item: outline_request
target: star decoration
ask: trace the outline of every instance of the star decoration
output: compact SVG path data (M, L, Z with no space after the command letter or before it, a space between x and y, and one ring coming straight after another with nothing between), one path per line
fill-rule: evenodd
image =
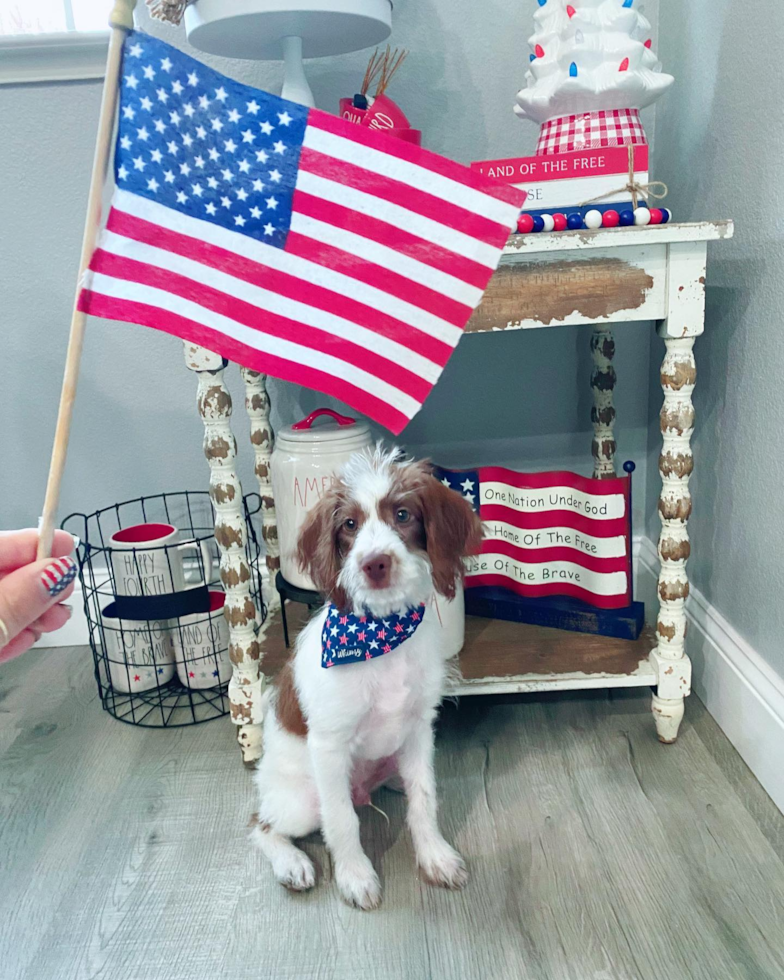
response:
M236 195L239 200L244 201L248 198L248 193L243 189L245 188L241 188L236 191Z
M161 119L154 119L154 127L158 133L162 133L166 130L166 126Z
M155 76L155 71L151 64L146 66L144 66L142 70L144 75L147 80L152 80Z
M223 122L218 117L214 117L211 121L212 130L220 132L223 128Z
M212 189L216 189L218 186L218 182L216 178L210 175L207 180L208 186Z
M193 195L200 198L203 194L203 190L202 186L198 183L191 185Z
M273 147L275 154L281 154L285 153L286 149L285 144L281 141L276 141Z
M120 140L120 144L123 149L130 149L131 145L131 141L129 137L124 135Z
M271 236L274 232L274 227L271 223L267 223L264 227L264 232L265 236Z
M282 113L278 113L279 124L283 126L288 126L292 121L293 117L290 116L286 110Z
M474 486L474 482L468 479L467 479L460 484L460 485L464 491L468 491L473 490Z
M254 180L252 185L254 190L260 192L264 190L264 183L258 178Z
M201 95L198 100L200 108L204 109L208 108L210 102L209 98L205 95Z
M138 80L135 74L132 73L131 75L125 77L125 82L128 87L134 90L138 87Z
M221 199L222 206L230 210L232 204L231 199L224 195Z
M196 136L200 139L205 139L207 135L206 131L203 126L199 126L195 128Z
M234 218L235 225L244 226L246 222L246 219L240 215L236 215Z
M256 151L256 156L257 162L265 163L268 159L268 154L263 150Z
M223 103L225 102L228 97L228 94L224 88L221 86L215 91L215 98Z
M197 155L194 159L194 163L199 169L203 169L205 165L204 159L201 155Z
M161 69L167 72L170 72L172 67L172 63L168 57L161 60Z
M175 156L179 153L179 146L173 141L169 141L167 144L167 148L170 153Z
M195 113L195 109L192 103L187 103L183 105L183 110L186 116L190 119Z
M231 153L235 152L237 148L237 144L231 139L224 141L224 146L226 151Z
M162 154L157 148L151 152L151 158L152 162L157 163L162 163Z
M170 170L164 171L164 179L166 183L173 183L175 178L174 173Z
M129 53L131 57L138 58L142 55L142 47L139 43L135 43L129 47Z
M161 87L156 90L157 99L164 104L168 103L169 94Z
M160 185L156 179L153 177L147 180L147 188L155 193Z
M261 216L261 210L255 206L249 210L251 215L254 219L259 219Z
M169 114L170 118L170 122L175 125L179 125L181 121L181 117L178 112L172 110Z
M247 160L243 160L239 162L238 167L239 172L244 173L250 173L250 164Z
M241 117L239 112L233 107L228 114L228 118L230 122L235 123L239 122Z
M241 133L244 142L249 143L253 143L256 138L255 134L249 129L246 130Z
M222 174L223 180L227 182L231 182L234 176L230 169L223 169Z
M149 137L149 133L145 126L140 127L142 128L137 129L137 138L143 141L147 141Z
M277 169L275 169L269 172L269 178L274 182L279 183L282 175L280 173Z
M177 202L182 204L186 203L188 199L188 195L187 195L182 191L177 191Z
M126 180L129 174L128 170L122 165L118 168L117 175L119 180Z
M218 212L215 206L212 202L208 202L205 207L206 211L209 215L213 216Z
M278 203L276 198L273 196L266 199L266 205L268 209L276 210Z
M173 93L179 95L183 93L183 87L181 83L176 79L172 84L171 88Z
M268 121L263 121L260 125L261 130L264 135L271 135L273 127Z
M153 103L147 96L143 96L140 101L141 108L147 111L151 111Z
M199 78L195 71L189 73L187 77L188 85L192 87L196 86L198 84Z
M260 107L254 98L251 102L246 103L247 111L249 113L255 115L258 113Z
M142 171L145 169L146 164L142 157L140 156L133 159L134 168L137 170Z
M187 162L184 162L179 165L180 167L180 173L186 176L190 175L191 169Z
M130 106L124 106L122 111L124 118L131 120L135 117L135 110Z

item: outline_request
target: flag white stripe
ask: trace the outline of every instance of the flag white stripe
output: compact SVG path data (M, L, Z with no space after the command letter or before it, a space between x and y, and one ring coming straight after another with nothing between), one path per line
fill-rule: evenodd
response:
M308 260L206 221L202 221L129 192L118 189L114 193L113 206L118 210L176 232L217 246L252 261L353 299L412 326L453 347L457 344L463 333L462 329L382 290Z
M304 146L383 176L400 181L415 188L427 188L427 192L440 197L471 212L496 222L508 229L519 213L519 208L429 169L354 141L320 129L313 125L308 125L305 131Z
M627 577L625 572L598 572L575 563L566 561L522 562L503 554L490 552L466 558L466 578L470 579L477 575L501 575L519 584L532 586L543 585L560 585L569 582L596 595L605 596L623 595L627 589Z
M291 230L297 233L354 255L360 255L365 259L468 306L473 310L482 299L483 291L453 276L418 261L394 249L362 236L295 211L292 216Z
M339 182L328 179L301 169L297 177L296 188L315 196L349 208L361 214L375 218L418 237L429 241L494 270L498 260L498 249L482 242L471 236L399 205Z
M208 309L194 302L157 288L108 276L97 272L89 272L85 280L85 287L101 295L129 302L141 302L200 323L254 349L315 369L350 383L365 391L372 391L378 398L407 416L412 417L420 408L419 402L382 379L335 356L267 334L263 334L232 319Z
M336 337L343 338L382 356L424 378L433 385L442 370L440 366L402 344L336 315L255 285L181 255L106 231L100 245L105 251L187 277L252 305L262 312L270 312L324 331Z

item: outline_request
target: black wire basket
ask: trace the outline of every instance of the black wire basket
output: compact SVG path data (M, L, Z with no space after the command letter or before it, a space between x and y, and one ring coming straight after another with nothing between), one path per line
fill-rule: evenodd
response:
M123 723L147 727L178 727L206 722L229 713L228 684L231 674L228 628L223 615L224 593L218 576L219 551L214 538L215 511L207 491L185 491L138 497L89 514L73 513L64 520L61 527L82 538L78 552L79 572L100 700L104 709ZM259 616L257 627L266 619L260 568L261 549L253 518L262 506L258 494L245 496L243 503L247 531L246 558L251 574L249 585Z

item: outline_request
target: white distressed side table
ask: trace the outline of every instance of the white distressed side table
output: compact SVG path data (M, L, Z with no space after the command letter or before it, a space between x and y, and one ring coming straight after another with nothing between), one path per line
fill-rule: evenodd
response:
M659 464L662 486L658 507L662 526L659 542L659 609L655 631L646 630L636 642L468 616L465 645L460 655L462 678L455 691L459 695L638 686L655 687L652 704L657 734L663 742L675 741L684 711L684 698L690 693L691 665L685 650L685 604L689 590L686 564L691 550L687 526L692 507L688 481L694 465L691 444L694 421L692 394L696 379L694 342L704 329L707 241L732 237L733 223L723 221L512 236L481 304L467 326L467 332L551 328L566 325L591 325L594 475L599 478L615 476L613 322L655 322L666 347L660 375L664 398L660 417L663 444ZM221 578L227 591L226 614L229 623L234 674L229 689L232 716L246 763L261 755L262 696L265 679L273 675L286 658L279 607L273 606L261 629L248 590L249 573L245 564L242 493L234 466L236 444L230 430L231 400L221 378L225 363L213 353L186 345L186 364L199 373L199 409L205 425L205 452L211 469L210 490L216 511L216 537L221 553ZM279 563L269 464L272 441L264 376L243 369L252 445L255 453L270 583Z

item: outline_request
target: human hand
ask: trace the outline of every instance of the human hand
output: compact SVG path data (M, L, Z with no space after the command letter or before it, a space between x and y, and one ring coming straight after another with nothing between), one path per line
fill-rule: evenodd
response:
M39 639L42 633L55 631L63 626L71 616L71 608L63 603L73 593L77 564L70 556L78 545L78 540L64 530L55 531L51 558L36 560L38 534L35 529L0 532L0 663L11 659L26 651Z

